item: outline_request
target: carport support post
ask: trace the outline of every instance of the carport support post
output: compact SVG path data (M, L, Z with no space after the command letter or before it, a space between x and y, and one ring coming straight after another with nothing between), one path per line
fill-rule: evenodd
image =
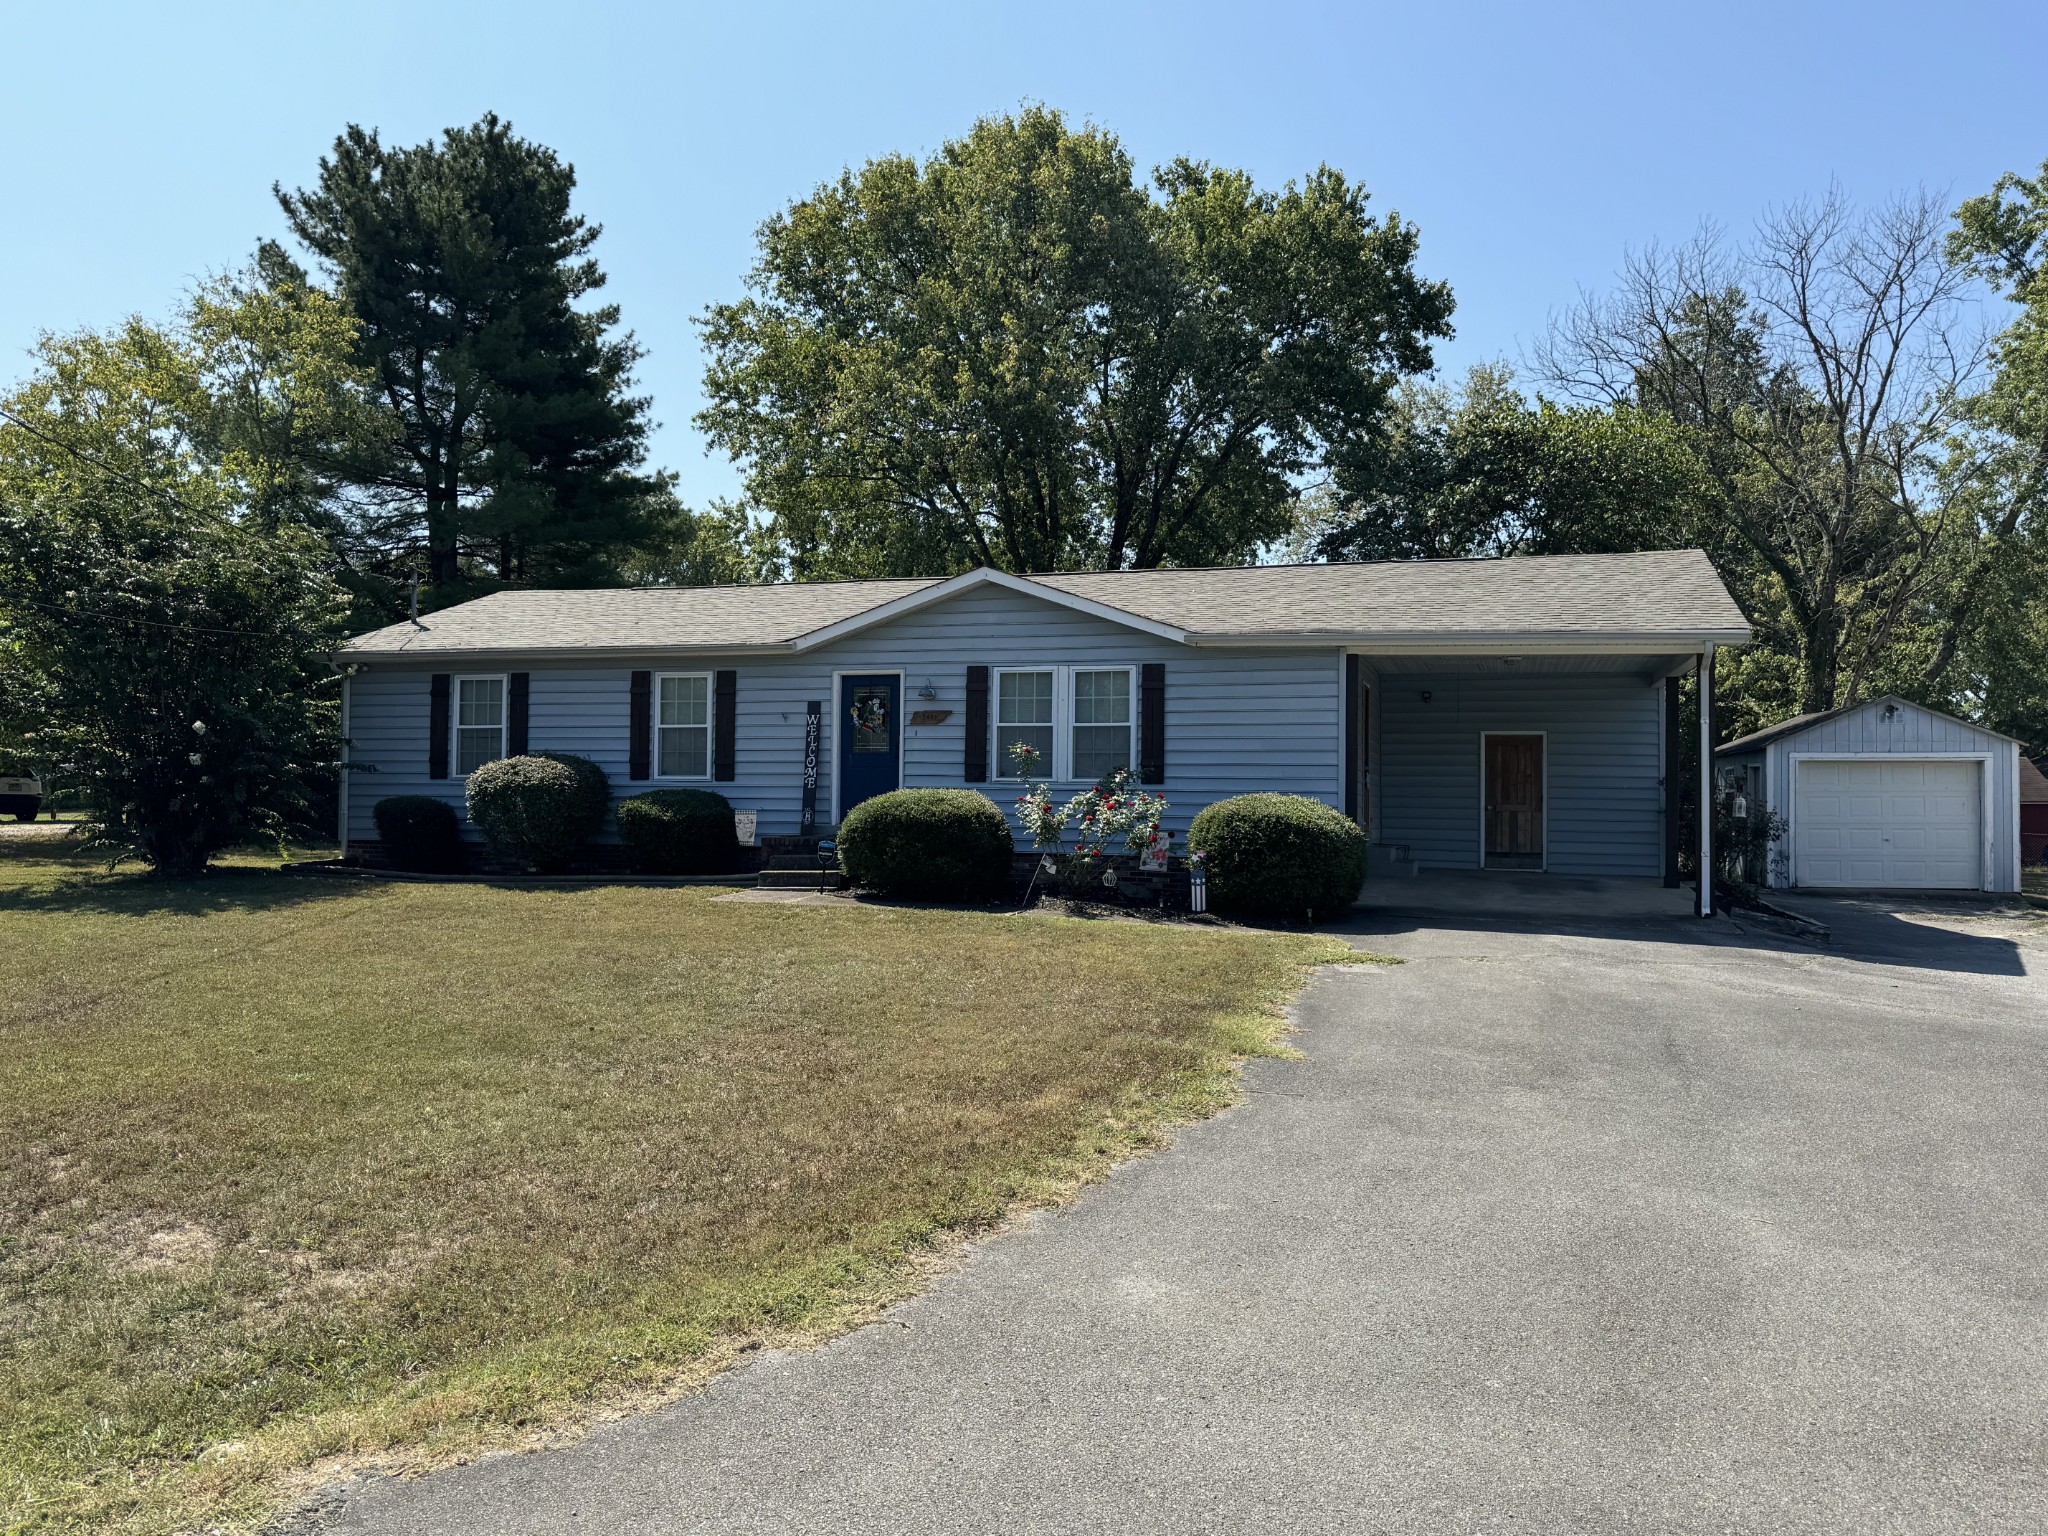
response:
M1713 832L1713 748L1712 723L1715 647L1710 643L1700 655L1698 667L1698 711L1700 788L1697 915L1703 918L1712 916L1712 873L1714 865Z
M1681 858L1683 842L1681 809L1682 757L1681 749L1682 677L1675 672L1665 678L1663 769L1664 824L1663 828L1664 888L1676 889L1681 885Z

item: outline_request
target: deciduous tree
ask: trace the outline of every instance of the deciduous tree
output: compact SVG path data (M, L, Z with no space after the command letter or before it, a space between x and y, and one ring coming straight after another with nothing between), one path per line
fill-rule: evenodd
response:
M1694 541L1702 503L1701 469L1684 430L1667 418L1626 405L1610 408L1527 402L1504 366L1475 367L1460 390L1424 381L1402 387L1385 427L1338 463L1315 549L1329 559L1405 559L1604 552L1681 546Z
M1243 174L1181 159L1161 169L1145 189L1115 136L1034 108L984 121L925 161L893 155L848 172L764 224L749 297L709 311L706 433L747 467L747 485L796 575L941 574L983 564L1019 570L1237 563L1288 531L1298 475L1373 427L1398 379L1429 366L1429 339L1449 334L1450 292L1415 274L1416 231L1397 216L1370 216L1365 192L1329 167L1273 193Z
M1614 295L1587 301L1555 328L1538 360L1547 383L1590 402L1659 413L1688 430L1716 500L1706 542L1766 642L1798 659L1798 707L1814 711L1860 697L1910 631L1959 613L1956 562L1976 539L1971 492L1985 470L1981 457L1956 450L1983 357L1960 304L1969 276L1944 258L1945 212L1928 196L1905 197L1864 216L1834 195L1769 217L1746 246L1732 251L1711 234L1676 252L1655 250L1630 258Z
M300 821L334 776L335 695L326 661L348 607L323 540L296 522L253 510L275 478L260 459L230 454L215 462L192 431L201 352L136 320L113 334L44 339L38 374L5 402L9 420L0 420L0 740L37 765L60 763L83 785L108 838L170 874L196 874L217 850L256 832L278 832Z
M1953 663L1992 724L2027 741L2034 752L2048 751L2048 161L2033 178L2008 173L1987 193L1963 202L1948 240L1948 254L2018 305L2018 312L1993 344L1991 383L1969 406L1973 426L1989 439L1991 468L1979 520L1983 533L1976 559L1962 577L1960 598L1929 664L1938 678Z

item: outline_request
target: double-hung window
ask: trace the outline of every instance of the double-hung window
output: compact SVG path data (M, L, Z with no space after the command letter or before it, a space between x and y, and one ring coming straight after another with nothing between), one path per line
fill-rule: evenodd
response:
M455 678L455 736L457 776L467 776L483 766L506 755L507 681L503 675Z
M1034 777L1094 783L1115 769L1135 767L1135 693L1132 667L1070 667L1000 670L995 673L994 760L998 777ZM1016 747L1027 746L1037 755L1025 770L1018 767Z
M656 679L656 706L654 718L656 775L660 778L708 779L711 771L710 680L709 674L660 674Z
M1130 769L1134 766L1132 676L1129 668L1075 669L1072 673L1071 778L1081 781L1097 781L1116 769Z
M997 772L1000 777L1055 777L1056 671L1038 670L1001 671L997 675L996 743ZM1018 747L1027 747L1036 756L1020 764Z

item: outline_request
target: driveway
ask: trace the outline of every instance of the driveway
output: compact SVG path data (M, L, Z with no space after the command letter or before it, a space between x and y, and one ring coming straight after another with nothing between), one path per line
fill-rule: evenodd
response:
M309 1515L309 1528L342 1533L899 1533L2040 1532L2048 1514L2048 933L2040 919L1830 904L1845 919L1831 953L1717 922L1617 923L1566 934L1368 915L1358 941L1409 963L1325 975L1303 999L1298 1061L1256 1063L1246 1103L1124 1170L1073 1208L993 1240L888 1319L809 1353L766 1356L674 1407L598 1429L570 1448L488 1461L417 1481L352 1483Z

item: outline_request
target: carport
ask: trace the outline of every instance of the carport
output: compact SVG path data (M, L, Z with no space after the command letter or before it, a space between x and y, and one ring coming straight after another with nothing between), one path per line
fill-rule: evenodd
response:
M1787 823L1783 837L1774 847L1767 880L1778 888L2012 892L2019 888L2019 743L2008 737L1900 698L1886 697L1792 719L1722 746L1715 755L1719 787L1774 811Z

